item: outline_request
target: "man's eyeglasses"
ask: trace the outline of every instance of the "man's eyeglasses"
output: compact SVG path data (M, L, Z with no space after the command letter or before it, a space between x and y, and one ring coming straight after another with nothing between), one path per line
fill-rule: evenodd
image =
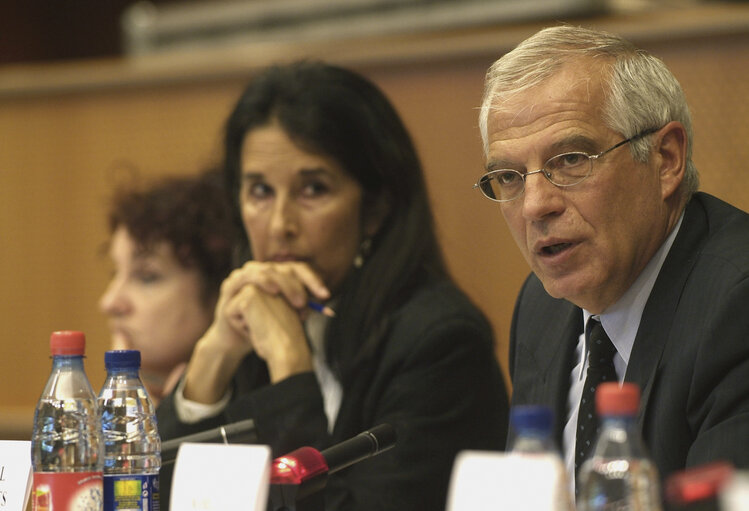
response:
M542 173L548 181L559 187L569 187L579 184L591 175L592 171L593 161L630 142L656 132L661 128L652 128L643 131L597 154L592 155L582 152L570 152L557 155L549 159L541 169L524 173L511 169L501 169L493 170L481 176L473 188L477 188L489 199L498 202L507 202L518 198L523 194L526 180L528 176L538 173Z

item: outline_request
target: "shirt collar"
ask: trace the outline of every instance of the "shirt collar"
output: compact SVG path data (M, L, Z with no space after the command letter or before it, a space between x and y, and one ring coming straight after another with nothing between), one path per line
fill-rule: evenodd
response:
M643 312L646 304L661 268L680 228L684 215L683 211L676 225L635 281L620 299L598 316L606 333L626 364L628 363ZM583 309L583 318L586 325L591 313Z

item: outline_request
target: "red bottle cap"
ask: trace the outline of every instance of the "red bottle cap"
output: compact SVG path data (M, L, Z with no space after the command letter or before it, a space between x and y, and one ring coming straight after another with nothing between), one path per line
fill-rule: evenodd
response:
M50 341L50 348L52 356L57 355L82 356L85 352L85 336L83 332L77 331L56 331L51 334Z
M666 481L665 488L666 499L670 504L682 506L695 502L703 501L716 497L733 475L735 470L732 464L726 461L719 460L695 467L691 467L670 475Z
M626 383L621 384L614 382L604 382L597 387L596 394L596 407L598 414L602 416L611 415L636 415L639 406L640 396L640 391L638 385L631 383Z

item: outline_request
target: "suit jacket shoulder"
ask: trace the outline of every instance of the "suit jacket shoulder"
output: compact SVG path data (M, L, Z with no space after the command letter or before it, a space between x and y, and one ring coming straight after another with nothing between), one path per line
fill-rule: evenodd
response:
M729 460L741 467L749 466L749 448L744 440L749 434L749 288L749 215L710 195L698 192L687 206L681 228L665 261L644 311L629 363L626 378L639 384L642 390L640 421L646 441L662 475L720 458Z

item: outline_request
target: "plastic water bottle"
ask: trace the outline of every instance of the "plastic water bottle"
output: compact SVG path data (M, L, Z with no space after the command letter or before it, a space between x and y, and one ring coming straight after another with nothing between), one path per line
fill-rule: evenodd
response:
M60 510L64 511L71 510L100 511L102 507L102 443L96 396L84 371L85 335L77 331L59 331L51 333L50 344L52 359L52 370L35 410L31 447L33 472L32 507L35 511Z
M625 511L660 511L662 508L657 470L647 454L635 422L640 396L639 388L635 384L601 383L596 390L596 407L601 423L600 433L591 457L580 468L580 480L581 486L578 504L579 511L598 511L615 509Z
M509 451L517 453L559 453L552 438L553 414L549 407L538 405L519 405L513 407L510 412L510 424L515 435Z
M104 457L104 511L158 511L160 507L159 498L159 471L161 463L161 444L153 405L139 376L140 362L140 352L136 350L106 351L105 358L107 376L99 396L99 404L105 452Z
M552 506L543 508L558 511L570 511L574 509L574 502L570 488L569 480L559 451L553 439L553 412L549 407L541 405L516 405L510 411L510 418L511 430L515 434L509 449L511 455L536 458L538 463L544 463L548 469L544 473L549 474L548 488L552 495L550 501ZM536 488L544 487L537 482Z

